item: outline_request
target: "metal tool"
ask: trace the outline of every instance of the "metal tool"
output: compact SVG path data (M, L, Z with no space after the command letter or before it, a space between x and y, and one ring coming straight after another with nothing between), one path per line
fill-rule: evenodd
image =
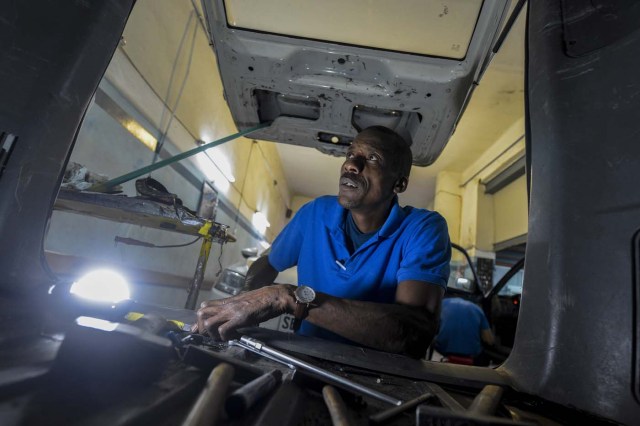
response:
M210 337L204 336L200 334L192 333L182 338L181 341L183 345L188 345L188 344L205 346L213 349L220 350L227 348L228 344L227 342L217 341Z
M381 401L389 403L393 405L400 405L403 401L397 399L335 374L282 352L267 346L262 342L247 336L241 336L240 342L252 347L262 355L266 354L293 365L299 368L313 373L319 376L328 382L339 386L377 399Z
M428 399L435 398L435 395L430 392L428 392L404 403L400 405L378 413L369 417L370 423L377 424L382 423L405 411L414 407L422 403L427 401Z
M228 342L228 346L235 346L240 347L253 353L263 356L263 357L287 366L290 369L294 370L297 368L292 364L269 354L260 351L255 348L254 347L237 340L232 340Z
M535 424L528 421L513 420L508 418L498 417L493 416L500 402L503 392L503 388L495 385L486 385L473 401L466 411L458 402L452 403L455 400L436 384L430 383L429 388L437 395L444 407L437 407L425 405L419 405L416 411L416 426L439 424L469 424L522 426Z
M448 408L452 411L457 412L464 412L465 408L455 399L450 395L440 386L434 383L427 383L427 386L431 392L435 395L443 406Z

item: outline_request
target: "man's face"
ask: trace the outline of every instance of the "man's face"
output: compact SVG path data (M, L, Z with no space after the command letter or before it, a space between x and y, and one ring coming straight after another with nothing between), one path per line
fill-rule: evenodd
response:
M381 207L386 207L396 193L404 191L406 184L406 179L400 177L398 162L392 149L377 134L359 134L354 140L347 152L346 159L342 166L338 197L340 204L345 208L356 211L374 210Z

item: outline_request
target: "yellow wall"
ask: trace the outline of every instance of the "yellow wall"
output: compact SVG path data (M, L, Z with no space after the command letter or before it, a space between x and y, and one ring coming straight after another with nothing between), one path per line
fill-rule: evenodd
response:
M225 101L214 52L211 47L200 16L190 1L158 0L138 0L130 17L123 35L123 40L105 77L116 87L156 126L162 130L169 128L168 135L181 151L196 147L196 138L209 142L237 132ZM284 226L286 206L290 203L290 195L278 154L272 143L260 141L256 144L249 138L241 138L209 150L210 154L222 168L227 167L236 179L232 184L216 179L215 185L221 194L250 221L256 209L264 213L271 224L266 233L267 240L272 240ZM178 127L188 129L189 138L170 137L180 131ZM173 110L176 118L171 119Z
M436 194L434 202L433 210L438 211L447 221L451 242L460 243L460 228L462 208L462 192L460 186L460 173L443 171L438 174L436 184Z
M436 186L435 210L443 214L448 223L451 240L467 249L472 256L491 257L495 244L527 233L528 218L527 213L526 182L524 175L493 195L485 194L485 184L519 159L524 156L524 118L515 123L486 151L469 167L461 173L456 173L445 171L439 173Z
M528 229L528 222L526 177L523 175L493 195L493 199L495 216L495 228L494 239L495 243L503 242L522 235L526 234Z

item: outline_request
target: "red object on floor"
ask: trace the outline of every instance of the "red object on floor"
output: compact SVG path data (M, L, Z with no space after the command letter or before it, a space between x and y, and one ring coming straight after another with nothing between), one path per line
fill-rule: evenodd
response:
M445 362L464 365L474 365L474 362L473 357L464 356L452 355L447 355L445 358Z

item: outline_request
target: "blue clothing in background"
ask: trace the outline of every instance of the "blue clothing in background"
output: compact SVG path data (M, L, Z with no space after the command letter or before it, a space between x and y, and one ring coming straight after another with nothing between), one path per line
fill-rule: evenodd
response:
M475 304L466 300L459 298L445 298L442 303L440 330L436 338L435 349L443 355L452 354L476 357L482 352L481 330L486 330L490 328L489 324L481 308Z
M388 218L381 228L351 254L348 249L345 224L348 211L339 204L336 196L324 196L304 205L274 241L269 256L269 262L276 270L281 271L293 266L298 265L298 283L313 287L316 291L347 299L393 304L398 283L407 280L422 281L447 288L451 250L445 219L438 213L408 206L400 207L396 198ZM299 333L338 340L344 340L329 332L304 321Z

